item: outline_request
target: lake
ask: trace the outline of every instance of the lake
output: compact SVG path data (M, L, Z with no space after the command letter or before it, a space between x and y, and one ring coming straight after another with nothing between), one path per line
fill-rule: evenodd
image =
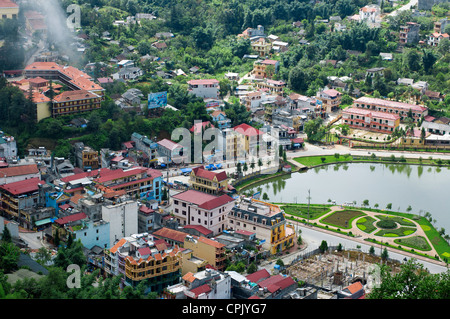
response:
M340 163L310 169L305 172L298 172L275 178L267 182L261 182L243 191L253 193L259 190L262 194L267 193L270 202L308 203L308 190L310 190L310 203L327 204L329 199L335 200L337 204L356 201L357 206L361 206L364 200L369 200L369 207L374 208L375 203L379 205L378 209L385 209L388 203L392 203L392 211L407 212L408 205L413 209L409 212L423 215L428 211L436 221L436 229L444 228L446 233L450 233L450 207L449 203L450 177L450 168L444 167L425 166L400 164Z

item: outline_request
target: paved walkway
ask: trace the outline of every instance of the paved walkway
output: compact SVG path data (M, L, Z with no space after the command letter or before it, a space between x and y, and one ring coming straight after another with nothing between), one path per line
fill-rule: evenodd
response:
M397 247L399 244L394 242L395 239L401 239L416 236L421 236L425 238L431 247L431 250L424 252L432 257L438 255L432 244L426 235L424 230L422 228L416 221L409 219L416 226L416 231L410 235L395 237L386 237L374 235L375 231L369 234L359 229L356 225L357 220L363 217L360 217L353 220L351 227L348 231L351 231L356 237L351 237L328 230L320 229L322 228L315 228L315 229L348 239L350 238L355 241L367 244L369 243L365 239L371 238L381 242L390 244ZM345 207L337 206L332 206L331 211L321 216L316 219L312 219L311 222L321 226L328 226L330 229L332 226L325 224L319 221L337 211L339 211L347 208ZM445 266L445 263L441 262L404 251L396 250L413 258L424 260ZM353 209L364 212L368 216L376 218L375 215L384 214L380 212L373 212L358 208L348 208L346 209ZM387 247L388 250L393 250ZM336 229L339 227L332 227ZM402 246L408 249L406 246ZM418 251L420 250L416 249L414 250Z

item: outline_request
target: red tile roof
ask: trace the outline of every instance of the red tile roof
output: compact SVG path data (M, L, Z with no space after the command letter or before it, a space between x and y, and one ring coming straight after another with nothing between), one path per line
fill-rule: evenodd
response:
M195 80L191 80L187 82L188 84L193 85L202 85L206 84L207 85L218 84L219 82L218 80L214 79L199 79Z
M64 225L70 222L72 222L84 219L87 217L85 213L83 212L79 212L81 213L76 213L68 216L62 217L54 221L56 223L60 225Z
M39 178L31 178L31 179L5 184L0 186L0 189L7 191L12 194L15 195L25 194L26 193L38 191L39 187L37 186L40 184L45 184L45 182L40 180Z
M233 198L227 195L216 196L198 191L194 190L187 190L187 191L179 193L171 197L176 199L191 203L197 205L201 208L208 210L211 210L226 204L227 203L233 201Z
M209 293L211 290L210 286L207 284L205 284L191 290L189 291L192 292L197 298L200 294L205 293Z
M370 116L383 119L394 120L400 119L400 116L396 114L374 111L367 109L358 108L354 107L350 107L343 110L342 113L355 114L365 116Z
M64 102L81 100L98 98L99 96L90 92L86 90L78 90L74 91L66 91L54 97L55 102Z
M265 269L262 269L246 276L246 278L250 281L254 283L257 283L262 280L266 279L270 277L270 273Z
M213 233L214 232L201 225L184 225L183 228L186 229L193 229L197 230L197 231L205 236L209 235Z
M29 164L31 165L26 165L14 166L0 169L0 176L10 177L17 176L33 174L35 174L39 173L39 170L36 164Z
M197 167L192 170L195 175L195 176L213 181L215 177L219 183L220 182L227 179L228 177L225 171L223 171L219 173L211 171L204 169L204 166L201 166Z
M385 100L376 98L364 97L360 97L362 98L359 98L353 102L354 104L358 103L367 104L372 104L381 106L397 108L409 110L410 109L413 111L423 111L427 110L427 107L422 106L418 105L401 102Z
M191 127L190 132L196 133L200 133L203 131L201 130L206 130L207 127L214 128L214 125L211 124L210 121L203 121L205 122L197 123L196 123Z
M234 127L233 130L246 136L252 136L263 135L263 132L247 124L244 123Z
M160 229L159 229L153 233L154 236L159 237L167 238L178 242L184 242L185 237L189 234L171 229L164 227Z
M208 245L219 249L224 247L227 245L218 242L214 240L213 240L202 236L198 238L198 241Z
M157 144L170 150L173 150L178 147L182 147L181 145L172 141L168 139L164 139L162 140L157 142Z
M0 8L15 8L19 7L16 3L10 0L0 0Z

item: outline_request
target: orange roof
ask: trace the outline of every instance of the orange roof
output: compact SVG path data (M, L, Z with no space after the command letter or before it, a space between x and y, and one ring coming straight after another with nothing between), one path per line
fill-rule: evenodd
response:
M184 280L192 283L196 278L192 272L189 272L185 274L182 278Z
M39 170L36 164L32 164L30 165L26 165L14 166L1 169L0 168L0 173L6 177L20 176L22 175L35 174L39 173Z
M123 246L127 241L127 240L123 238L124 239L119 240L119 242L114 245L110 250L110 252L115 253L117 252L118 248Z
M213 240L202 236L202 237L199 238L198 241L214 247L217 248L222 248L226 246L226 245Z
M90 99L97 98L98 96L97 95L85 90L79 90L75 91L66 91L54 97L55 102L63 102L79 100Z
M354 283L347 287L345 288L352 294L353 294L357 292L363 288L362 284L360 284L362 283L358 281Z
M20 7L17 4L10 0L0 0L0 8L15 8Z

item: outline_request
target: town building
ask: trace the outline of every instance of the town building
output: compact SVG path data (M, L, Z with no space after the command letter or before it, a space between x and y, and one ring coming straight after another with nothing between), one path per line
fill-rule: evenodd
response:
M218 98L219 96L219 81L215 79L201 79L197 80L191 80L187 82L189 86L188 89L189 92L199 97L204 98Z
M181 251L178 246L170 246L164 243L160 243L151 235L145 233L143 234L135 234L122 238L109 249L105 249L105 272L110 276L124 275L123 283L128 286L136 287L140 283L145 280L146 282L146 293L151 291L160 293L168 286L174 285L179 282L181 269Z
M164 160L164 162L168 164L173 163L186 163L188 159L186 153L185 155L183 146L179 144L168 139L164 139L157 142L157 150L159 154Z
M158 153L157 148L158 150L158 144L146 136L144 136L136 132L134 132L131 137L131 141L134 142L134 146L136 150L143 152L146 156L150 164L156 162L157 160Z
M258 146L263 143L263 137L264 133L261 131L244 123L239 125L232 128L234 132L242 137L242 139L238 139L237 142L242 142L243 138L243 144L233 145L236 147L242 148L246 154L256 154ZM228 151L228 138L227 136L227 153ZM240 151L236 152L236 148L232 150L236 153Z
M389 113L395 114L400 116L400 120L405 119L410 114L415 122L418 122L420 118L424 117L428 115L428 107L418 105L401 102L392 101L375 98L366 97L362 97L357 99L353 103L353 107L371 110L380 112Z
M126 200L118 203L114 202L105 203L101 207L101 219L109 224L108 241L108 247L112 246L116 241L123 237L127 237L138 232L138 206L137 201L133 200Z
M327 113L331 113L336 111L340 109L341 99L342 93L334 89L328 89L319 92L317 97L322 101L322 107L325 108L325 109Z
M189 235L185 237L184 248L187 249L192 250L193 255L206 261L214 269L221 271L225 269L226 265L225 261L227 257L226 256L225 245L215 240L201 236L199 237Z
M202 225L211 230L214 234L218 234L224 230L226 226L226 217L235 203L234 199L227 195L216 196L211 194L207 194L196 190L188 190L172 196L173 202L173 215L180 225Z
M19 5L17 5L14 1L10 0L3 0L1 1L0 2L0 18L3 19L16 19L18 18L19 10Z
M74 150L76 162L76 165L80 168L85 171L98 169L100 167L99 156L98 152L90 147L85 145L81 142L77 142L74 146Z
M403 44L412 43L412 44L420 42L419 41L419 36L420 24L418 24L414 22L407 22L406 25L400 26L400 35L399 33L400 43Z
M438 46L441 40L445 38L449 39L449 34L445 33L435 32L430 35L429 36L427 41L428 45L433 46Z
M343 110L342 113L342 118L344 123L349 125L349 127L354 128L390 134L399 126L400 122L400 115L382 112L370 110L359 108L351 107Z
M256 233L256 238L260 240L264 249L268 250L272 255L278 252L282 252L292 247L296 238L295 231L292 227L288 225L283 211L276 205L253 199L243 199L239 204L234 207L228 215L228 228L236 231L240 230L244 230Z
M253 69L251 73L255 78L259 79L270 78L275 74L278 72L279 68L280 62L276 60L266 59L264 60L259 60L255 61L253 65Z
M7 184L24 180L34 178L41 178L41 173L38 168L37 164L29 164L25 165L10 166L5 168L0 168L0 185Z
M193 189L210 194L214 194L216 195L228 190L228 181L229 179L225 171L218 173L213 171L209 171L204 168L204 166L198 166L200 167L193 168L190 174L189 184Z
M264 37L260 37L260 38L255 40L251 42L251 46L252 50L256 52L260 57L265 57L269 55L272 48L272 43L269 41Z
M17 143L14 137L5 133L2 131L0 131L0 158L6 159L7 161L11 161L16 159L18 155Z
M258 25L257 28L250 28L250 27L243 31L242 34L239 34L238 37L242 37L246 39L251 39L265 36L265 31L263 26L262 25Z
M445 33L446 26L450 24L450 20L446 17L434 22L434 33Z
M225 112L219 110L215 110L210 114L214 123L217 125L218 129L222 130L231 127L231 120L226 116Z
M46 183L38 178L32 178L30 179L24 180L6 184L0 186L0 206L3 212L9 216L9 218L19 223L19 226L25 226L25 221L26 219L22 211L27 208L31 208L39 204L44 205L44 196L40 192L40 186Z

